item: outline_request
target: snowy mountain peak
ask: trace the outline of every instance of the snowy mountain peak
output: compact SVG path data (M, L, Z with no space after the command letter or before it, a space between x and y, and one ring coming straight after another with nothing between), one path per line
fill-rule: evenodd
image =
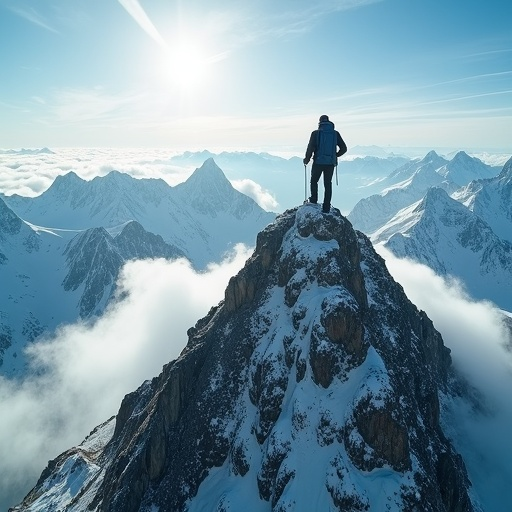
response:
M213 184L217 186L222 183L222 184L231 186L228 180L219 166L215 162L211 156L198 168L193 173L186 182L193 186L200 182L201 182L201 187L207 187Z
M454 164L458 163L462 163L462 164L474 161L475 159L471 157L464 151L458 151L455 155L450 162Z
M286 211L259 234L255 251L242 270L229 281L224 300L188 331L190 341L178 359L167 364L160 375L123 399L108 445L99 447L94 459L72 449L53 461L17 511L64 510L71 502L73 509L118 512L130 510L219 511L257 510L263 512L292 510L298 512L337 510L414 510L473 511L464 464L451 445L440 423L439 393L447 392L450 356L432 322L408 300L400 286L394 282L368 239L358 232L335 210L326 216L313 204ZM66 479L71 463L82 468L82 484L60 490L55 483Z
M443 203L445 204L449 202L452 204L458 204L451 200L447 193L442 189L438 187L430 187L427 191L424 197L420 202L421 207L426 210L434 205Z
M419 161L419 166L428 166L429 168L436 169L447 163L447 160L439 155L433 150L426 154L424 158Z
M73 171L69 171L69 172L63 175L58 175L55 179L53 183L48 190L53 189L69 188L78 184L86 183L84 182L86 181L81 178Z
M453 158L453 159L438 169L437 172L444 177L455 183L459 186L464 186L472 181L482 179L488 178L494 175L495 171L492 167L485 164L477 158L471 157L463 151L459 151Z
M96 177L91 181L100 183L104 186L114 186L124 184L132 184L136 179L128 174L116 170L112 170L102 177Z
M425 163L430 162L435 162L443 158L439 156L435 150L430 150L421 161Z
M436 219L440 218L446 221L449 217L453 223L457 219L461 219L467 216L470 212L461 204L451 198L446 191L438 187L431 187L427 192L423 198L410 208L413 213L423 212L424 216L423 222L427 222L427 218Z
M104 227L91 228L76 236L67 246L64 253L67 261L68 272L62 284L65 291L74 291L83 286L83 291L78 304L80 317L88 317L101 312L112 295L117 277L123 264L128 260L134 259L157 258L163 258L172 259L184 256L183 252L176 247L166 243L161 236L148 232L135 220L127 223L119 234L113 238Z
M203 215L207 215L216 218L221 214L230 213L238 218L242 218L250 212L254 212L259 208L254 200L237 191L231 184L224 174L222 170L218 167L213 158L208 158L186 181L176 186L175 189L182 201L192 206L195 210Z

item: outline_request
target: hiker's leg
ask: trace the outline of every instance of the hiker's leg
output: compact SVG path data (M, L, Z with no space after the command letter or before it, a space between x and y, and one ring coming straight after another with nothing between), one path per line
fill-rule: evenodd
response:
M318 182L320 178L322 171L316 164L312 164L310 187L311 194L310 198L310 202L316 203L318 199Z
M324 206L330 206L331 202L332 194L332 179L334 171L334 167L327 168L329 169L324 169L323 173L324 187L324 200L323 202Z

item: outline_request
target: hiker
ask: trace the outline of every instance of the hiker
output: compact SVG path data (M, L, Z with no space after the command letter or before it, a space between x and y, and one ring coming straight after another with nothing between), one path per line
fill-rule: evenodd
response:
M328 213L331 207L330 203L332 195L332 178L335 166L337 166L337 157L341 156L347 152L347 147L340 134L335 128L333 122L330 121L327 115L321 115L319 119L318 129L312 132L310 138L303 163L307 165L313 156L313 162L311 171L310 192L309 202L316 204L318 201L318 183L321 175L323 174L324 188L323 212Z

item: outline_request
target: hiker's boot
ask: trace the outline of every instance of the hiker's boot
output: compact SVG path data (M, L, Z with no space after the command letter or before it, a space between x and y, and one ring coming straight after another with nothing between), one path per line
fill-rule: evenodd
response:
M313 204L317 204L317 199L315 199L311 197L309 197L308 200L309 203Z
M323 204L322 211L324 213L329 213L330 211L330 204Z

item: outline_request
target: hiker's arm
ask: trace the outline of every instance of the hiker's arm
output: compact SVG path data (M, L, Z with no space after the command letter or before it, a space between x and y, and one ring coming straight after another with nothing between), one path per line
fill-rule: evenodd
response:
M340 157L346 153L348 149L346 145L339 132L337 132L337 145L340 149L339 150L336 154L337 157Z
M316 147L316 133L314 130L311 134L309 142L307 148L304 160L303 161L306 166L309 162L311 158Z

